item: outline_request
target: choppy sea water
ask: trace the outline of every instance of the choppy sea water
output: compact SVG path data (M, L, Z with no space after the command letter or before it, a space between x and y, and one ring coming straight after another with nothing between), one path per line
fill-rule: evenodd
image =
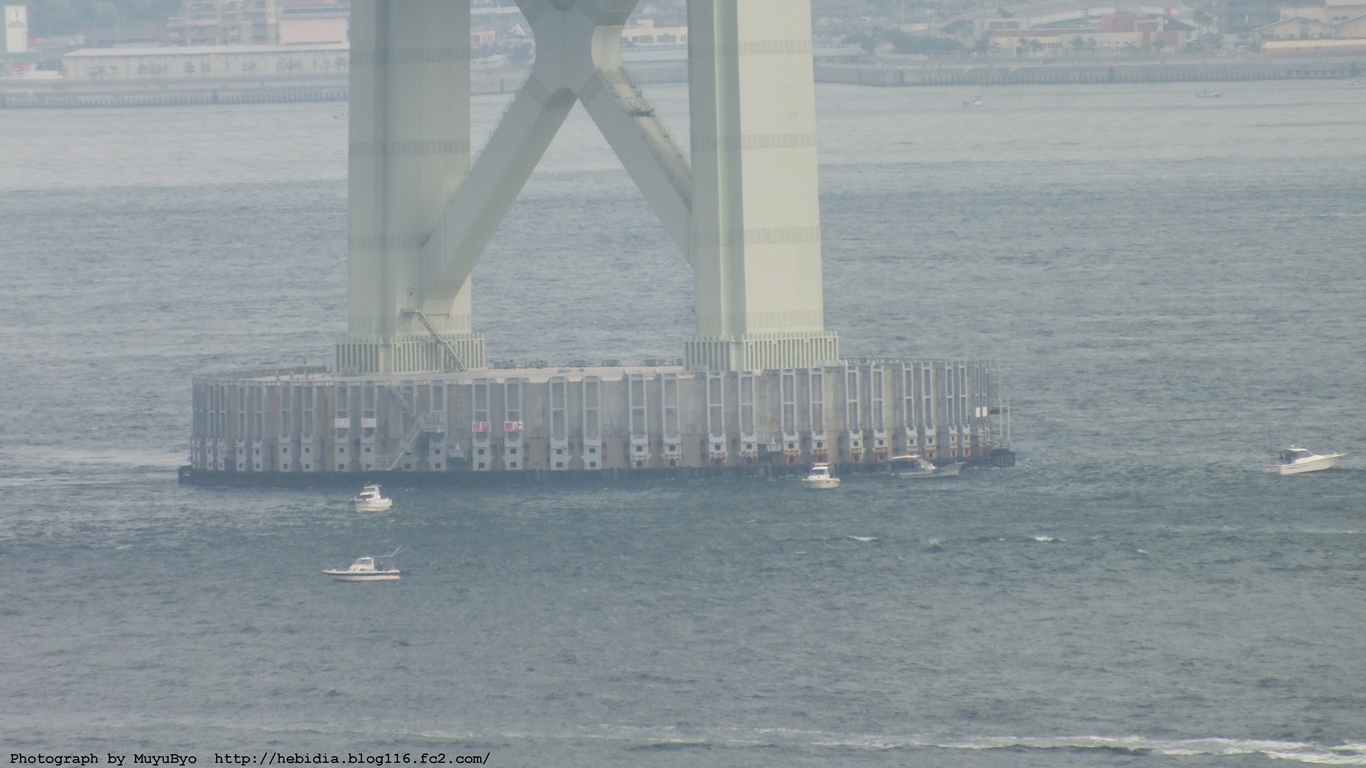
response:
M491 754L490 765L1165 765L1366 764L1366 144L1366 92L1322 81L1230 84L1223 99L1199 99L1184 85L1017 87L981 90L984 107L963 108L973 90L819 88L827 318L849 355L994 356L1006 368L1019 466L916 487L852 476L836 494L810 494L782 481L630 484L594 488L390 489L396 509L384 517L357 517L334 491L181 489L173 474L187 453L189 377L204 370L325 360L345 318L345 121L337 104L0 112L0 362L0 741L9 751L218 752L272 748L283 752ZM689 273L591 123L575 113L475 270L476 322L494 359L675 356L691 326ZM1350 453L1340 470L1294 479L1261 472L1267 448L1292 442ZM318 571L402 545L399 584L335 585ZM652 93L669 124L685 129L686 89L662 86ZM507 100L476 99L476 136L490 132Z

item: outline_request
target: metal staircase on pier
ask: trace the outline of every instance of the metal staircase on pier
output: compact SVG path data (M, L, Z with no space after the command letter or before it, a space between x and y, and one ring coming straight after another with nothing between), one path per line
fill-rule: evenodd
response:
M403 386L384 385L384 389L397 400L407 416L414 420L418 420L418 415L416 405Z
M405 454L412 450L421 434L431 432L443 432L445 427L443 414L424 414L418 418L410 420L401 437L392 451L380 456L380 464L387 472L398 468Z
M454 364L454 370L459 371L466 371L465 367L453 345L440 334L422 310L418 309L408 309L404 312L415 315L431 336L449 355Z
M446 428L444 413L436 413L418 414L416 405L402 386L385 386L384 388L396 399L407 416L405 428L393 450L379 456L379 465L386 471L397 469L404 455L413 449L422 433L435 433L444 432Z

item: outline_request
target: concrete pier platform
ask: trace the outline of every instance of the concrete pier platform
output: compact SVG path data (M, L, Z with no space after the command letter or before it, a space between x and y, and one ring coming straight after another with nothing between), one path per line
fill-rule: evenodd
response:
M602 477L691 477L799 472L813 462L829 462L847 471L874 470L896 455L915 452L934 460L997 465L1010 463L1008 414L997 369L990 361L868 359L815 368L744 372L690 371L674 360L552 366L543 364L442 373L342 376L318 367L243 371L199 377L193 384L192 462L181 471L181 482L200 484L307 485L388 477L414 483L527 482Z

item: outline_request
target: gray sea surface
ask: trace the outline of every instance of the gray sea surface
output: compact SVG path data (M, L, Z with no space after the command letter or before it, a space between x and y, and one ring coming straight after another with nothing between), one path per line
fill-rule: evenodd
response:
M327 360L345 322L346 119L335 103L0 112L0 490L0 740L5 752L194 752L205 765L224 752L489 755L490 766L1008 766L1366 764L1366 92L1335 81L1229 83L1221 99L1197 99L1189 84L887 89L819 86L826 315L847 356L992 356L1006 373L1019 466L919 486L854 475L836 493L804 493L794 481L666 482L449 490L390 487L392 513L358 517L335 490L199 490L174 483L188 450L190 377L205 371ZM474 271L475 322L495 359L677 356L692 324L690 272L588 118L576 110ZM1349 454L1334 471L1286 479L1263 472L1268 451L1292 443ZM401 546L399 583L336 585L319 571ZM658 86L650 93L686 147L686 87ZM509 97L475 98L475 141L491 132Z

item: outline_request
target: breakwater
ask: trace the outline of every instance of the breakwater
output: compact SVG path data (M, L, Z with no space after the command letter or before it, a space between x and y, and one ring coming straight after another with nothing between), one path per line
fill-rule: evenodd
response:
M1304 79L1349 79L1366 77L1366 55L1293 59L1269 56L1189 60L1184 59L1067 61L1045 63L1010 60L949 60L902 65L884 62L850 63L815 62L816 82L887 87L977 85L1196 82ZM350 89L345 77L281 82L228 80L186 83L109 83L54 81L0 81L0 109L159 106L215 104L347 101ZM687 83L686 61L632 63L628 66L636 83ZM520 87L528 71L510 70L476 77L471 82L472 94L513 93Z
M52 80L24 80L0 81L0 109L171 106L187 105L348 101L349 85L346 75L338 77L260 80L225 79L202 81L127 82L123 83ZM472 80L472 94L514 92L526 77L526 70L513 70L491 74Z
M346 101L350 98L348 76L343 74L330 77L252 79L230 78L186 81L180 80L115 82L55 80L0 80L0 109L165 106L220 104ZM517 92L530 70L515 68L475 72L471 79L471 94L480 95ZM634 80L641 84L687 82L687 61L662 61L631 64Z
M258 85L229 84L162 87L151 85L122 86L60 85L35 84L0 88L0 109L165 106L218 104L344 101L349 97L346 82L332 82Z
M1294 79L1347 79L1366 76L1366 56L1292 59L1268 56L1197 60L1176 59L1126 60L1105 59L1023 63L1018 60L951 60L903 65L884 63L816 63L815 70L817 82L891 87L904 86L1119 83L1202 82Z

